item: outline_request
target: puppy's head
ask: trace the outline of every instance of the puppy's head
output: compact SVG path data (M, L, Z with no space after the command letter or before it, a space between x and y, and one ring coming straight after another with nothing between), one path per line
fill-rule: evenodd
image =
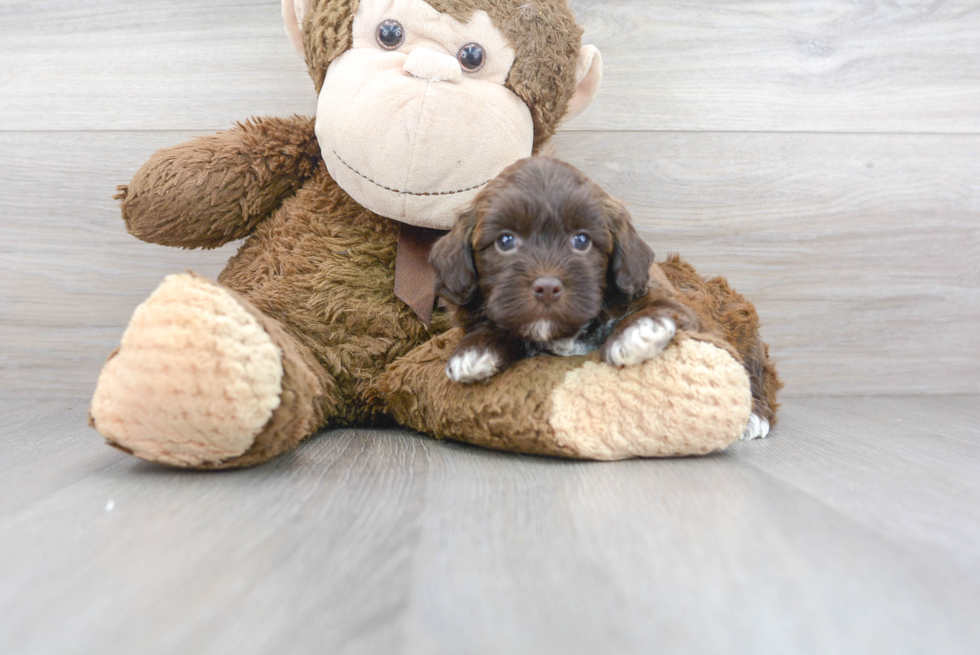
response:
M498 175L462 213L452 231L435 244L430 257L437 274L436 292L471 312L481 312L497 326L528 339L541 342L570 337L600 313L604 303L616 297L631 299L646 294L653 254L635 231L627 211L573 166L546 157L521 160Z

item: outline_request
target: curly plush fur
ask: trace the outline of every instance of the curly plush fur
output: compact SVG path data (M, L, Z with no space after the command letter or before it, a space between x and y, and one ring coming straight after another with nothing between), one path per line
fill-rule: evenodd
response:
M314 119L296 116L288 119L255 119L238 123L236 129L200 138L156 152L129 184L120 186L116 199L121 201L122 214L128 231L139 239L152 243L187 248L215 248L250 235L261 222L269 217L287 197L292 196L322 163L314 131Z

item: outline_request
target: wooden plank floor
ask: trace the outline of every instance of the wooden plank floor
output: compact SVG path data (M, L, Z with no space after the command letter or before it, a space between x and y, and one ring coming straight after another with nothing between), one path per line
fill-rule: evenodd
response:
M84 423L86 401L0 400L0 653L510 653L980 653L980 397L845 399L790 399L774 436L705 458L613 463L582 463L508 455L431 440L406 431L344 430L321 435L294 452L253 470L222 473L182 472L145 464L106 447Z

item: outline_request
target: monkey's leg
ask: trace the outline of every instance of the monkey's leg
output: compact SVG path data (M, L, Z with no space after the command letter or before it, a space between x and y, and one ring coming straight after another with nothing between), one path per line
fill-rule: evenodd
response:
M334 383L305 348L275 322L237 293L194 274L169 275L157 290L137 308L118 349L104 366L90 409L90 423L113 445L145 460L181 467L207 469L241 467L259 464L293 447L320 427L333 402Z
M500 450L598 460L703 454L724 448L739 439L751 413L752 399L747 371L723 344L679 331L672 342L657 357L623 369L601 362L599 352L583 357L536 357L519 361L484 383L463 385L447 378L444 366L462 338L461 330L455 329L419 347L390 366L378 384L391 412L400 423L439 438L458 440Z
M783 385L778 376L767 346L761 338L759 317L753 304L729 285L724 278L705 279L676 254L658 267L669 283L680 290L677 298L696 309L704 330L720 335L739 355L751 380L753 399L753 412L743 434L743 439L753 439L767 436L771 426L776 424L777 394ZM659 273L651 269L651 276Z

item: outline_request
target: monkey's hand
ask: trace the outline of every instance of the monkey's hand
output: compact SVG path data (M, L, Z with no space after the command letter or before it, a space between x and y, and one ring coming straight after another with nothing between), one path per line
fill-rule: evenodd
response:
M116 198L122 202L122 213L129 233L147 242L187 248L216 248L228 242L247 236L312 174L321 161L312 118L295 117L255 119L238 124L235 128L158 151L138 171L129 185L120 186Z

